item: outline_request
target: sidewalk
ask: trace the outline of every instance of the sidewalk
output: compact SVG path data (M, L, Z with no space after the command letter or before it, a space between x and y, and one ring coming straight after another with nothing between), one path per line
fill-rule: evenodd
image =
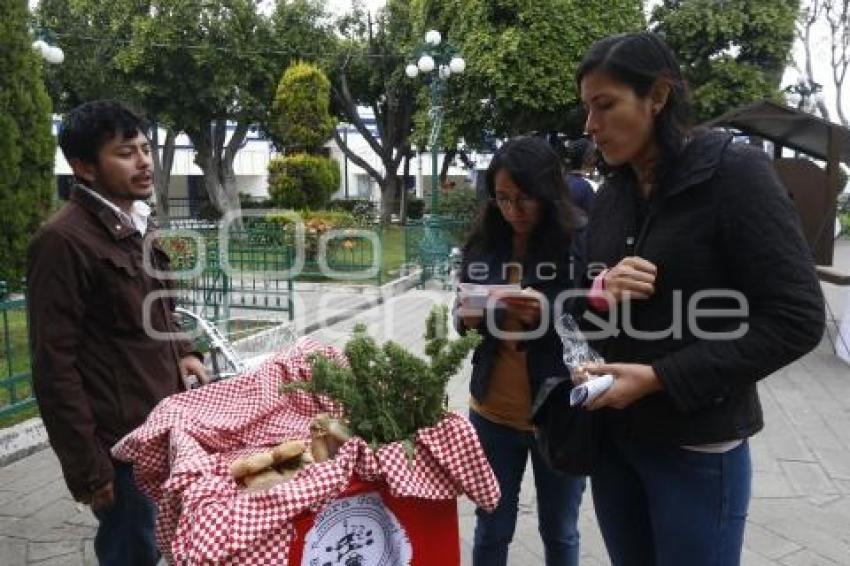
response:
M834 357L826 340L816 351L763 381L760 387L767 429L752 440L755 476L754 491L747 528L744 564L752 566L777 565L789 566L850 564L850 367ZM91 539L96 525L87 509L78 509L66 492L56 459L50 450L43 450L0 469L0 565L9 566L26 564L61 565L94 564ZM354 323L363 322L378 340L392 339L422 355L424 318L432 304L450 301L450 295L443 292L410 291L313 334L321 342L342 346L348 339ZM542 548L536 528L535 498L531 476L527 473L520 502L520 515L509 564L519 566L543 563ZM592 566L608 564L587 493L581 514L582 564ZM463 564L469 564L475 511L465 498L460 503ZM464 412L468 395L469 363L449 384L451 409ZM836 290L826 290L831 299Z

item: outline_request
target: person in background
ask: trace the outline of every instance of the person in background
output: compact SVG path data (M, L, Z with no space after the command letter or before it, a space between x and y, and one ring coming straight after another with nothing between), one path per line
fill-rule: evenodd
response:
M547 377L565 374L561 343L555 332L551 309L559 292L574 287L574 275L583 271L573 208L570 206L559 157L546 141L538 137L520 137L509 141L497 151L486 173L486 187L488 196L463 252L459 281L483 284L520 284L523 293L506 295L501 299L505 309L496 309L494 318L470 309L465 298L455 304L455 325L460 333L476 328L485 338L472 356L470 416L501 488L501 502L492 514L478 509L472 561L475 566L498 566L507 564L508 548L515 531L521 482L530 454L535 480L539 531L543 540L547 566L577 566L579 559L578 513L586 479L561 475L549 468L536 448L531 421L531 403L541 382ZM543 326L541 336L525 338L522 333ZM495 336L498 330L520 334L511 338ZM490 327L487 319L492 319L497 328Z
M114 460L109 453L113 444L142 423L155 405L163 398L184 389L184 379L208 380L203 364L188 342L153 337L154 332L172 336L179 331L172 317L173 305L166 282L153 274L168 269L168 256L153 243L144 259L144 239L154 237L148 221L149 208L145 202L153 192L152 150L141 119L116 101L93 101L71 110L60 126L58 142L76 178L68 203L35 234L28 253L28 309L35 395L51 444L58 457L67 486L75 499L89 505L100 523L94 544L99 564L152 566L160 559L154 536L155 505L135 485L131 465Z
M597 272L589 301L596 318L617 312L613 329L595 342L606 363L587 367L584 377L611 373L614 385L588 408L600 411L602 426L599 460L591 477L594 508L613 565L732 566L740 563L752 475L748 438L764 427L756 383L819 345L824 328L824 303L809 248L803 237L798 216L765 153L745 144L732 144L729 134L691 129L689 95L676 58L659 35L642 32L607 37L590 47L575 77L587 112L586 130L600 151L609 172L595 199L587 231L587 261Z
M595 149L592 143L585 139L581 138L568 143L565 149L566 180L572 202L586 214L589 214L592 207L596 189L587 172L593 169L595 156Z

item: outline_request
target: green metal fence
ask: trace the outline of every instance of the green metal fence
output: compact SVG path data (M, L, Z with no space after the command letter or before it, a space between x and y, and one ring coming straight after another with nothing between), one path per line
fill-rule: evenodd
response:
M429 279L435 279L442 282L446 285L450 283L449 278L452 267L451 249L457 247L462 247L469 233L472 223L472 218L454 218L440 217L435 220L410 221L405 227L405 258L408 265L418 265L422 267L422 281ZM435 247L434 242L440 244ZM435 234L428 233L433 230Z
M159 240L172 258L173 268L186 274L177 281L181 303L208 319L215 321L229 320L232 308L287 312L290 320L294 318L293 306L294 281L381 285L384 278L383 257L383 230L379 227L350 228L328 232L329 227L307 224L302 235L302 245L294 224L270 221L260 218L248 218L242 227L230 226L222 240L221 224L208 222L180 223ZM204 259L199 266L201 246L204 250Z
M23 296L13 296L9 294L6 282L0 282L0 338L2 338L2 351L0 351L0 424L6 419L33 408L35 404L31 382L30 357L27 329L26 301Z

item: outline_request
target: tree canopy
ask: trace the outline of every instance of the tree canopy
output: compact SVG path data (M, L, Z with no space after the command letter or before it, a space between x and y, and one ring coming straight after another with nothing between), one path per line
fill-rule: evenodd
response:
M381 160L382 168L374 167L367 159L351 150L338 130L334 128L334 139L349 159L368 173L380 185L382 197L382 218L388 219L400 194L400 185L397 172L403 159L410 155L410 135L418 85L412 82L403 74L412 46L412 27L408 3L404 0L390 0L374 17L358 9L340 19L338 26L339 37L333 55L326 59L327 73L331 81L332 106L338 119L352 125ZM359 107L366 107L372 110L375 120L375 131L371 130L359 111Z
M638 0L610 0L602 10L598 3L569 0L513 0L498 2L483 0L414 0L412 10L417 16L418 35L423 35L428 27L435 27L458 49L467 63L465 73L449 80L447 120L468 143L479 146L487 135L504 137L532 131L566 131L579 134L581 120L574 74L586 50L597 40L610 34L644 29L643 4Z
M32 38L27 30L28 8L26 0L4 0L4 16L0 21L0 91L0 209L3 219L0 223L0 279L8 282L11 288L17 288L24 273L26 250L31 237L48 212L51 198L56 188L53 170L55 143L51 130L51 103L44 84L42 63L31 48Z
M662 34L679 59L693 92L696 118L700 122L717 116L740 105L766 98L780 98L779 87L794 38L794 28L800 5L800 0L725 0L720 10L715 0L666 0L654 9L651 19L654 30Z

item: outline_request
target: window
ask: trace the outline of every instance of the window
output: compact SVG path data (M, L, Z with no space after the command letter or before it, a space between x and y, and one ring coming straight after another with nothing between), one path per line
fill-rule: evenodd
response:
M356 177L356 195L358 198L371 199L372 195L372 182L371 178L367 175L363 174L358 174Z

